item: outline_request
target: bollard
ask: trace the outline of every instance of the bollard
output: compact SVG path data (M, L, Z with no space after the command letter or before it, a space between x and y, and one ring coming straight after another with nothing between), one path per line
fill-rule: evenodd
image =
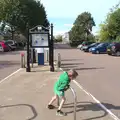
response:
M46 50L46 55L47 59L46 57L48 63L49 59L49 50Z
M24 61L23 67L26 68L25 63L26 65L25 58L25 54L23 59Z
M23 53L21 53L21 68L25 68L25 54Z
M59 52L58 54L57 67L60 68L61 66L61 56Z
M49 50L47 48L45 51L45 59L47 63L49 60Z

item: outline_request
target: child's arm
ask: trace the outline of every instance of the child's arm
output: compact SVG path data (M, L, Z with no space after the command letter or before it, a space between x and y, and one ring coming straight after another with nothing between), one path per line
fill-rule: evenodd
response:
M64 90L66 91L67 90L70 88L70 85L67 85Z
M63 91L61 90L65 90L65 88L69 85L68 81L66 81L62 82L63 83L59 86L58 90Z

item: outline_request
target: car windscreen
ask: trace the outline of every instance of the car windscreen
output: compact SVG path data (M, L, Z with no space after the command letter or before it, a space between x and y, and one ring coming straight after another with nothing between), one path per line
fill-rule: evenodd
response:
M89 46L93 46L97 44L96 43L93 43Z
M5 43L9 44L13 44L13 42L12 41L8 41Z
M0 43L0 48L2 48L2 45Z
M96 47L102 47L104 44L105 43L101 43Z

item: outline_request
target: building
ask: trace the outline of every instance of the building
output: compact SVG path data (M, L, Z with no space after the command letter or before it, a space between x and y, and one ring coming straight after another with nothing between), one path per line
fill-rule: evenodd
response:
M70 42L69 39L69 32L65 32L67 33L64 33L62 37L63 43L69 43Z

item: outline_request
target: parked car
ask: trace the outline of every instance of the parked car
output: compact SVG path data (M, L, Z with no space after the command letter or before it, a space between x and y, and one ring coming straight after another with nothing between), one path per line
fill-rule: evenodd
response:
M114 43L110 44L107 48L107 54L109 55L113 55L120 56L120 43Z
M86 46L82 46L84 47L82 48L84 52L89 52L89 50L90 48L98 46L100 43L93 43L91 44Z
M100 43L97 47L93 47L89 49L90 52L94 54L106 53L107 52L107 48L110 43Z
M95 42L88 41L90 42L86 41L85 41L80 45L82 45L80 49L81 50L83 50L83 47L87 46Z
M6 52L10 51L10 50L9 46L5 43L4 42L0 42L0 52Z
M7 40L6 42L9 46L11 49L11 50L15 50L17 47L17 45L16 41L12 40Z
M0 52L3 52L4 51L2 45L0 43Z
M79 49L81 49L82 45L83 44L81 44L76 47Z

